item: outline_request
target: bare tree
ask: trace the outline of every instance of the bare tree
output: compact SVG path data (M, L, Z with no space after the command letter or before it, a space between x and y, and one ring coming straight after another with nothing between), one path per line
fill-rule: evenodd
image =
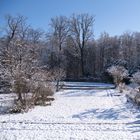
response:
M64 16L59 16L61 17L56 17L51 19L51 24L50 22L51 29L50 34L49 34L52 38L55 44L58 49L59 50L61 51L62 50L62 46L64 45L68 32L68 22L66 17Z
M92 26L93 28L94 18L95 17L88 15L90 14L82 14L76 15L74 13L70 20L69 25L70 34L73 39L74 44L79 47L80 58L81 62L81 69L82 75L83 77L85 73L84 72L84 50L86 46L88 41L91 39L93 31Z
M57 89L56 89L58 92L59 88L59 82L61 79L60 80L61 74L61 72L63 68L62 64L65 62L62 63L63 55L63 50L62 48L65 44L68 33L68 21L66 17L62 16L54 18L51 19L50 27L51 25L51 30L49 34L47 35L50 42L51 40L52 44L52 47L56 49L55 50L57 53L57 63L59 63L55 65L57 66L57 65L59 66L54 68L58 69L57 73L57 77L60 77L56 79L57 83L56 86L57 84Z

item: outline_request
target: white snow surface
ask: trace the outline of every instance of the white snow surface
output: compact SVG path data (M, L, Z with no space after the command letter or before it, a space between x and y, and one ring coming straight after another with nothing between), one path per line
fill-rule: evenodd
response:
M21 114L0 114L0 140L140 140L140 113L139 108L127 101L125 95L118 93L118 91L114 89L98 90L77 90L71 89L73 90L63 90L55 94L55 101L53 101L51 106L44 106L46 107L37 106L31 110L27 113ZM8 96L6 95L0 95L0 101L7 100Z

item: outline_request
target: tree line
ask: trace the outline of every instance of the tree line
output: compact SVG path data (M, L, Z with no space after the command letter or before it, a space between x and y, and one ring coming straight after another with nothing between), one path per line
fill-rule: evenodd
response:
M41 67L50 71L52 75L55 75L55 79L59 82L61 79L74 80L81 80L104 81L108 81L109 77L107 73L107 68L113 65L119 65L123 66L132 74L139 69L140 63L140 32L126 32L119 36L111 36L107 33L103 32L98 39L94 39L94 33L93 35L94 27L95 17L86 13L82 14L73 14L69 17L64 16L60 16L52 18L48 26L48 31L46 32L41 29L34 29L29 25L27 23L27 19L22 16L6 16L6 27L2 30L3 34L0 39L1 66L10 68L12 73L12 67L17 67L23 69L27 71L28 75L34 74L32 67L36 65L36 66ZM21 65L22 60L29 62L23 68ZM31 51L26 51L29 49Z
M94 33L93 35L94 27L95 17L88 14L83 14L77 15L73 14L72 16L68 17L63 16L52 18L50 22L50 30L47 42L46 51L46 57L45 62L47 61L50 69L54 69L60 67L65 71L65 79L70 80L81 80L104 81L109 81L109 76L107 70L107 68L113 65L117 65L124 66L128 71L131 75L135 72L140 69L140 32L126 32L119 36L110 36L107 32L103 32L98 39L94 39Z

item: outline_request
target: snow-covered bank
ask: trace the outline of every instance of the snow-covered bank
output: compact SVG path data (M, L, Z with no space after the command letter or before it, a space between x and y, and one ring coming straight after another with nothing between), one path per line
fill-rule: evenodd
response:
M123 93L127 96L125 97L129 100L127 101L131 101L136 105L140 106L140 86L137 84L133 84L135 83L128 85L126 85L123 89Z
M0 138L1 140L5 139L9 139L13 140L18 139L31 140L35 139L36 140L40 139L41 140L51 139L58 140L68 140L70 139L75 140L79 139L98 140L138 140L140 137L140 113L138 109L134 106L132 104L128 103L124 95L122 95L114 89L106 90L63 90L59 92L55 95L55 100L51 106L43 107L38 106L31 110L27 113L21 114L6 114L0 116Z

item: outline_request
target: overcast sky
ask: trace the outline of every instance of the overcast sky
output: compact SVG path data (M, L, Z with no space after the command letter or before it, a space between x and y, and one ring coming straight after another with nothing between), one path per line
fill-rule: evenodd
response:
M28 17L28 23L32 25L33 27L38 28L42 28L46 30L48 29L48 24L51 17L53 17L61 15L69 16L73 13L88 13L95 16L94 33L97 39L100 34L100 33L105 31L109 33L111 35L119 35L126 31L140 31L140 0L0 0L0 26L3 26L4 20L3 20L5 15L8 14L14 15L19 14Z

